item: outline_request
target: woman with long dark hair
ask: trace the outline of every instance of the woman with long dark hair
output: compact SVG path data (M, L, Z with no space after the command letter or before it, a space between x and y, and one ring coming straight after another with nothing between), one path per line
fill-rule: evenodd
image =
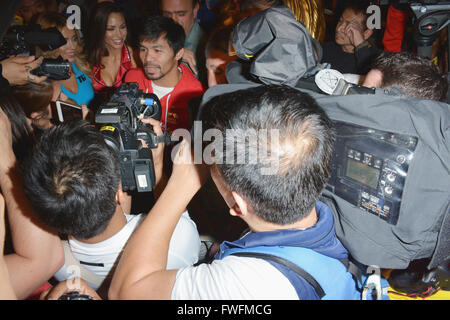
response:
M10 123L11 129L12 145L14 153L19 162L26 157L27 153L31 150L33 146L36 141L34 133L30 123L27 118L21 106L17 100L13 96L9 95L0 97L0 108L7 117Z
M123 77L128 70L136 67L136 63L133 57L133 50L130 44L130 35L125 15L121 7L111 2L102 2L96 6L91 16L89 26L89 31L87 35L85 51L86 51L87 60L92 67L92 84L96 92L100 92L119 87L123 80Z
M46 80L38 84L30 82L24 85L14 86L11 89L11 93L20 104L27 118L28 118L32 125L42 129L49 129L52 125L52 112L50 104L54 94L54 86L50 80Z

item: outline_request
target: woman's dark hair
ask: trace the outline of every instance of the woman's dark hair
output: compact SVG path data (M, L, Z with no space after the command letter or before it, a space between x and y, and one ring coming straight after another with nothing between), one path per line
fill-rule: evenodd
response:
M85 46L85 53L87 56L88 63L92 66L98 66L101 62L101 57L110 55L105 45L105 37L108 19L111 13L119 13L124 17L127 28L127 38L125 43L130 43L131 36L129 26L126 15L120 6L111 2L102 2L95 6L89 20L89 31L87 34Z
M25 114L21 106L17 100L11 94L6 96L0 96L0 107L7 116L11 124L13 146L13 150L18 161L19 162L26 158L28 154L31 150L36 141L35 136L31 127L28 122Z
M50 104L53 94L53 88L52 84L50 80L46 80L38 84L30 82L28 82L24 85L13 86L11 89L11 92L22 107L23 110L28 118L31 118L31 114L35 112L43 114L47 114L48 110L48 105Z

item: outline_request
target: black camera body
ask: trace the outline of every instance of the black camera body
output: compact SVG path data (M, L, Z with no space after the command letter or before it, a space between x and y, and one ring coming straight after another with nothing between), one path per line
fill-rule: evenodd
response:
M170 141L167 134L158 137L151 127L141 122L140 119L149 118L160 120L162 112L160 101L155 94L148 94L140 90L137 83L123 83L116 91L108 102L100 106L96 113L95 120L96 124L103 124L100 130L104 137L107 144L119 155L119 159L122 187L123 191L130 191L147 192L152 191L155 184L155 174L151 148L156 148L158 144ZM148 148L143 148L140 140L142 140L147 144Z
M58 300L93 300L92 296L80 294L79 292L75 291L63 295L58 298Z
M49 51L54 50L66 44L67 43L64 37L55 27L43 30L39 25L27 26L29 27L13 25L7 31L0 45L0 61L10 56L23 54L25 55L29 54L31 50L33 50L35 46L41 47L44 51Z
M70 78L70 64L67 60L63 60L62 57L58 57L57 59L45 58L39 67L31 71L31 74L38 76L46 76L50 79L57 80L65 80Z

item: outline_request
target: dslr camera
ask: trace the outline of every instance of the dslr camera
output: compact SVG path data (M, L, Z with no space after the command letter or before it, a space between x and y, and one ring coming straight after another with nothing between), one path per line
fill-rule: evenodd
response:
M70 63L66 60L62 60L64 59L60 56L55 59L48 58L44 58L41 64L36 69L31 70L31 74L38 76L46 76L50 79L57 80L65 80L70 78Z
M155 94L149 94L139 90L138 83L123 83L112 96L107 103L100 105L96 113L95 120L96 124L101 124L100 131L103 135L107 144L119 155L119 159L122 187L123 191L130 191L147 192L152 191L155 184L155 174L151 148L157 148L159 143L170 144L170 138L169 134L165 132L163 136L157 136L152 127L141 122L140 119L151 118L160 121L162 112L160 101ZM141 140L144 141L148 148L143 148Z

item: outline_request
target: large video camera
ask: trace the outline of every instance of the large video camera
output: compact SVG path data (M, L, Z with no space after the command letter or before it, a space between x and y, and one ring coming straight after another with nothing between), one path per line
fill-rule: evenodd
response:
M54 50L66 44L66 41L62 34L55 28L51 28L42 30L40 26L36 25L29 27L15 25L9 28L0 46L0 61L10 56L23 54L27 56L34 47L37 46L46 51ZM38 76L46 76L51 79L56 80L64 80L70 78L70 66L69 62L61 58L55 59L46 58L38 68L34 69L31 73Z
M123 191L130 191L147 192L152 191L155 184L155 177L154 166L151 148L157 148L159 143L170 144L170 136L166 133L161 136L157 136L150 126L143 123L139 120L147 118L161 119L162 111L160 102L156 95L145 93L139 89L137 83L125 83L120 86L107 103L100 106L95 117L95 123L104 125L99 129L104 136L106 142L113 150L119 154L119 158L122 186ZM144 141L148 148L143 148L140 140Z

